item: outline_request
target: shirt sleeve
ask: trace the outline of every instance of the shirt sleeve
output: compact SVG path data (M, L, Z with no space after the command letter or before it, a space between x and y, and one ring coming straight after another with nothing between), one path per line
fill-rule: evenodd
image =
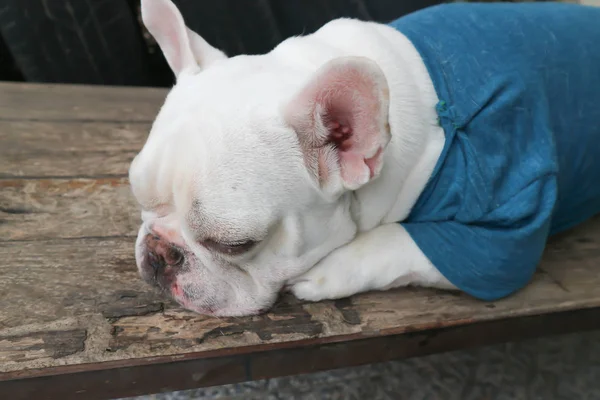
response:
M410 222L402 224L425 255L440 272L452 283L461 290L479 299L491 301L507 296L521 289L529 282L537 267L545 247L550 230L552 214L556 201L556 177L548 176L532 183L513 196L507 201L475 222L466 223L453 220L438 222Z

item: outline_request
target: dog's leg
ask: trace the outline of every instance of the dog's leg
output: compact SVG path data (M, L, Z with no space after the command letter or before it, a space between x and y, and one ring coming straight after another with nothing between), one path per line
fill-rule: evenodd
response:
M384 290L392 288L413 285L451 289L456 289L432 264L419 249L406 230L398 222L380 226L368 232L361 234L348 244L336 250L326 257L308 272L289 282L292 291L299 299L314 301L347 297L357 293L373 290Z

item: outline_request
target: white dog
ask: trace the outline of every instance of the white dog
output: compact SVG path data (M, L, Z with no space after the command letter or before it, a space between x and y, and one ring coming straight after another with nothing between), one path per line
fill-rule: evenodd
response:
M349 296L360 292L412 285L464 290L480 298L500 298L522 287L531 276L549 232L556 231L549 221L556 206L556 183L538 177L552 176L552 167L527 167L516 173L491 174L487 159L502 171L502 160L485 152L477 158L476 174L468 157L458 158L445 149L479 120L457 123L441 94L424 56L407 33L417 25L409 19L406 31L389 25L346 19L332 21L313 34L287 39L266 55L228 57L186 27L178 9L168 0L142 0L143 21L163 52L177 79L158 115L145 145L130 167L130 179L134 195L142 207L142 222L136 246L136 258L141 277L165 291L185 307L200 313L223 316L255 314L271 307L282 288L288 287L298 298L312 301ZM458 209L441 221L422 218L411 224L411 215L434 180L433 193L461 193ZM511 217L512 199L526 194L526 185L507 194L505 182L530 173L525 179L541 196L533 211ZM456 170L460 191L449 186L439 171L442 161L464 159L468 169ZM496 272L517 258L526 262L523 272L513 279ZM446 5L422 15L430 20L440 13L469 13L468 5ZM482 186L501 194L473 202L472 191ZM521 244L533 246L533 256L523 256L516 248ZM475 287L502 280L505 288ZM487 253L481 249L502 242L501 248ZM486 83L473 75L474 91ZM518 143L520 154L531 157L522 141ZM495 233L500 227L513 239L506 239ZM477 269L477 265L485 266L491 275ZM464 271L451 270L463 262ZM531 219L542 221L527 228Z

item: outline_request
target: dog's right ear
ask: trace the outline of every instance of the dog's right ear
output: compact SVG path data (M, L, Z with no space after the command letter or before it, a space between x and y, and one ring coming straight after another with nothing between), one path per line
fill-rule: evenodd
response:
M181 14L171 0L141 0L142 19L145 26L157 42L176 77L184 70L199 71L215 61L228 58L224 53L208 44L204 39L187 27Z
M384 158L383 153L391 139L389 120L389 87L384 73L374 61L363 57L340 57L330 61L316 71L314 75L283 109L286 122L296 131L309 170L328 194L336 196L345 190L356 190L378 176L382 169Z

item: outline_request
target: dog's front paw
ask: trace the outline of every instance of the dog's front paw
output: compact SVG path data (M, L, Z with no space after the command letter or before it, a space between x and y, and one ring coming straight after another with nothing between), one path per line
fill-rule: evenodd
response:
M352 273L349 264L352 260L347 260L346 253L343 248L334 252L323 260L308 272L289 282L290 290L296 297L302 300L313 301L318 301L328 299L337 299L350 296L361 290L356 288L356 276Z
M305 275L291 283L290 291L300 300L313 301L315 302L327 299L334 299L346 296L340 294L336 288L334 282L323 276L307 276Z
M314 302L326 299L327 297L326 293L322 290L319 284L311 280L301 280L291 283L290 290L298 299L308 301L314 301Z

